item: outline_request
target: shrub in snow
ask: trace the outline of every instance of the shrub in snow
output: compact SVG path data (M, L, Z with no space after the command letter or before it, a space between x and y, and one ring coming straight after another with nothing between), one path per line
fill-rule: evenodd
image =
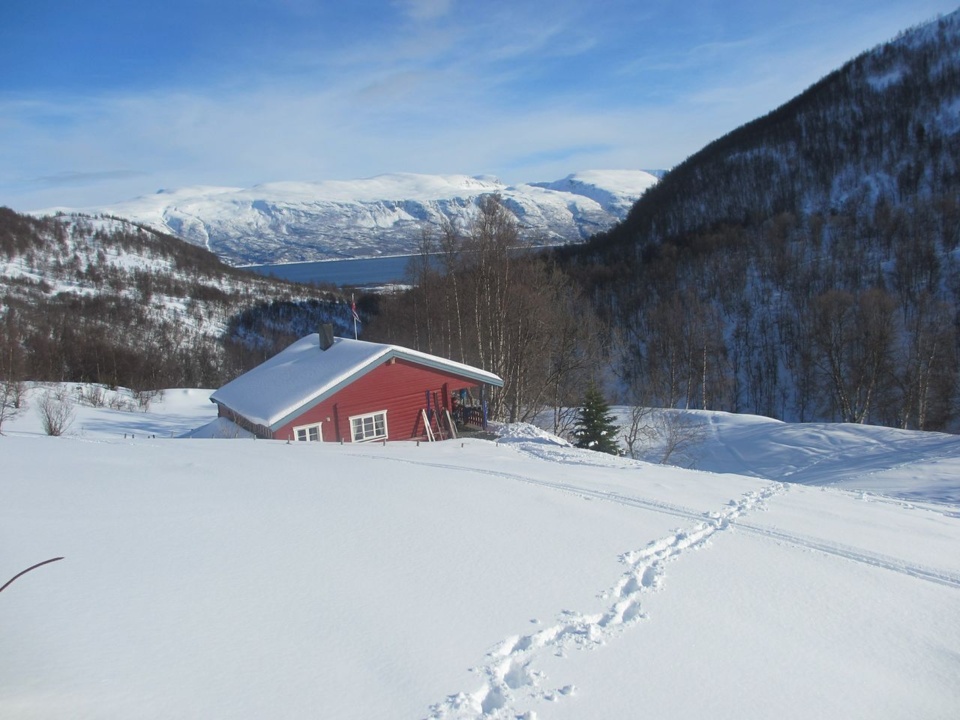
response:
M60 436L70 427L74 418L74 405L65 386L47 391L43 396L38 407L43 428L46 434L52 436Z
M627 419L627 423L621 430L621 437L627 448L627 453L631 458L645 460L650 462L691 468L696 466L699 458L699 449L708 436L707 424L695 414L669 409L655 409L644 407L631 407Z
M2 434L3 423L7 420L12 420L24 410L26 409L25 392L26 384L19 381L12 381L2 380L0 383L0 434Z
M80 402L96 408L104 407L106 403L106 396L102 385L92 384L86 387L78 386L78 398Z

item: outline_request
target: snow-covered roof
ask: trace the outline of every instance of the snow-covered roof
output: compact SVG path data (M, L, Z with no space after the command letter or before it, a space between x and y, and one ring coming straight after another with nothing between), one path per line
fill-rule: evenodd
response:
M319 335L314 333L297 341L273 357L218 389L211 396L211 401L220 403L254 423L277 429L305 407L317 404L360 376L393 358L403 359L500 388L504 382L495 374L457 362L398 346L334 337L334 344L325 351L319 350Z

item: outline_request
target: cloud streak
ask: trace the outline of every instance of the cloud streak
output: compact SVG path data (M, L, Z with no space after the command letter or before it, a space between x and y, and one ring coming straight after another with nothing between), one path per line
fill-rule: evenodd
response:
M402 8L414 21L420 22L432 20L442 17L448 14L452 5L452 0L395 0L395 4Z
M83 172L71 171L63 171L54 175L38 177L34 179L37 184L50 187L81 186L113 180L125 180L146 175L143 171L137 171L122 169L116 170L92 171Z

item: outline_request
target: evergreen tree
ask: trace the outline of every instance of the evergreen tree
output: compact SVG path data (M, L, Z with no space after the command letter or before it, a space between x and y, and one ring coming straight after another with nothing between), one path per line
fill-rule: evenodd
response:
M614 416L610 414L610 408L599 389L592 384L587 390L578 413L577 419L573 434L576 439L576 447L589 449L615 455L622 454L616 439L618 428L613 422Z

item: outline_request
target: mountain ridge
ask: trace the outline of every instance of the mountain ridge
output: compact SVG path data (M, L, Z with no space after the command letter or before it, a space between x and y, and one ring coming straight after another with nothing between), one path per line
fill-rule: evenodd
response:
M639 170L592 170L571 174L560 180L509 185L492 176L391 173L358 180L306 182L285 181L260 184L250 188L199 186L171 189L97 208L83 208L80 212L121 217L209 249L230 264L259 264L414 253L425 229L438 229L448 220L456 225L470 221L482 196L496 194L515 217L532 245L561 244L583 240L623 219L640 196L659 181L654 174ZM78 210L53 207L33 214L72 213Z

